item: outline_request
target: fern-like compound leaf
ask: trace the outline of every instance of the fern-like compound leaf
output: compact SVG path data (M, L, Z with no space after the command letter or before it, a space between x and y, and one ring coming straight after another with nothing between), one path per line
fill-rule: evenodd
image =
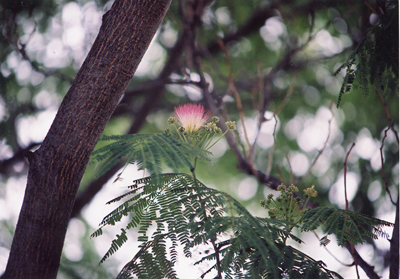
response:
M101 167L96 176L102 175L123 159L128 164L137 164L140 170L147 170L158 179L161 172L163 163L168 167L174 171L178 171L182 168L192 169L194 158L209 162L209 152L177 139L173 136L168 134L130 134L132 135L106 136L102 136L98 141L109 141L112 142L96 150L92 154L92 162L99 162L106 161Z
M369 31L362 39L354 52L353 51L346 63L343 64L335 71L334 76L338 75L342 70L348 68L340 90L337 105L339 107L343 94L351 91L353 82L360 85L363 95L367 96L369 92L369 84L379 88L386 94L398 92L399 68L398 62L399 60L398 52L399 46L399 30L398 1L392 1L394 2L387 6L387 10L380 17L377 24L369 30ZM387 80L384 83L385 72Z
M217 268L216 263L217 254L226 278L280 278L288 274L292 278L340 278L335 276L322 265L310 258L305 261L300 259L306 257L299 252L285 245L282 239L291 238L301 243L301 240L284 229L289 224L282 221L254 217L237 201L227 194L208 187L188 174L182 173L169 173L160 175L159 179L153 176L134 181L134 186L129 186L131 190L112 201L119 201L123 203L115 209L102 220L100 231L104 226L117 224L124 216L130 216L130 220L123 230L122 234L117 236L102 259L102 262L116 252L126 240L126 232L131 229L138 228L139 236L138 240L142 242L140 250L123 268L118 278L176 278L176 274L173 268L178 256L178 246L183 248L184 255L190 258L192 249L199 245L211 244L215 247L214 251L202 258L197 263L210 260L216 262L205 274ZM167 247L167 240L173 244Z
M388 235L383 231L382 227L387 226L391 227L393 224L389 222L350 211L332 208L320 208L316 208L309 211L303 215L299 222L302 223L301 229L304 231L316 230L321 225L325 234L336 234L338 245L345 246L347 241L353 244L359 244L364 242L366 238L372 238L376 239L380 236L387 237Z

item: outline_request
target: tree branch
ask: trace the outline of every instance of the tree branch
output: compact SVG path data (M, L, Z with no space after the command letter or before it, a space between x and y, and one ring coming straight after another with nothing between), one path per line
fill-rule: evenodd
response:
M351 243L347 242L346 245L346 247L351 254L354 258L354 264L355 264L361 267L370 279L380 279L381 277L375 272L374 267L374 266L369 265L359 254L352 245Z
M258 10L255 11L252 16L248 19L246 23L241 26L233 33L225 35L221 42L226 45L234 41L238 41L242 38L248 36L253 33L258 31L262 26L264 26L267 19L276 15L275 9L276 9L281 5L281 1L275 1L274 3L268 4ZM220 42L219 38L218 40L211 42L207 47L208 52L215 53L220 51Z
M3 160L0 161L0 174L6 175L9 176L14 175L14 171L15 172L13 168L16 164L20 162L24 162L24 169L26 169L25 165L27 165L25 159L25 154L29 151L39 146L42 143L32 142L27 147L23 148L19 147L18 150L16 150L11 158Z
M383 99L379 91L375 85L375 91L384 108L386 116L389 122L391 128L396 137L397 143L399 143L399 137L397 132L394 126L394 123L389 113L388 108L386 103Z
M34 152L28 153L29 169L27 186L12 245L5 273L2 278L56 278L67 228L77 191L85 169L97 140L117 105L159 26L170 4L170 0L141 0L131 1L116 0L112 7L103 17L103 22L98 35L90 51L60 107L52 125L40 148Z
M229 146L234 153L238 160L238 168L248 174L254 176L262 183L267 185L273 189L276 189L280 184L280 180L253 168L251 164L244 158L237 145L236 139L234 137L233 133L229 132L225 135ZM216 106L214 101L211 96L210 92L208 90L208 85L206 81L200 65L200 56L194 54L193 60L195 69L200 76L200 86L203 92L203 95L207 106L211 111L213 115L217 116L221 119L223 119ZM225 124L222 120L219 124L224 133L227 129Z
M178 66L185 44L186 36L186 32L183 32L173 48L169 52L169 56L159 77L154 81L150 92L146 95L146 99L137 113L133 123L126 134L136 134L144 124L147 117L151 112L157 108L156 104L161 99L165 92L165 86L169 76ZM102 188L115 174L119 169L123 167L124 163L122 162L112 168L96 180L92 181L77 198L70 218L77 217L84 206L90 202L93 198ZM132 102L132 96L133 94L125 93L125 96L130 99L126 101L129 103ZM140 90L143 87L138 86ZM145 85L144 88L148 88Z

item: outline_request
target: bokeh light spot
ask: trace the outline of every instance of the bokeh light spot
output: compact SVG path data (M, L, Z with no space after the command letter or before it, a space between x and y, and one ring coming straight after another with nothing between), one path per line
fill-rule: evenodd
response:
M258 188L258 183L256 179L252 177L247 177L240 182L237 191L237 193L240 199L244 200L248 200L255 196L256 193Z

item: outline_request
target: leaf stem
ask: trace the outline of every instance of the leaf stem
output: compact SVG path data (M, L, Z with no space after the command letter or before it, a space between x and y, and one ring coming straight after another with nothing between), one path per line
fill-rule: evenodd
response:
M196 176L195 171L196 166L197 162L197 157L195 157L193 169L192 167L191 170L190 170L193 176L194 182L196 187L198 187Z
M221 138L225 136L225 134L230 130L229 128L215 141L214 142L210 147L209 144L211 143L211 139L206 146L203 148L207 151L215 145Z

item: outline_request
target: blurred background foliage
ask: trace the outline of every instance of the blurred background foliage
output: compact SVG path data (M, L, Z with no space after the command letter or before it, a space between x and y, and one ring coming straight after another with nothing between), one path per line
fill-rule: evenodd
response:
M351 144L356 144L348 159L347 183L350 209L394 223L398 190L398 140L393 130L385 131L390 125L387 114L392 118L394 130L398 131L398 69L388 69L391 82L369 86L369 95L365 97L361 86L355 86L342 96L339 109L336 105L346 70L333 77L334 72L347 61L360 43L388 12L388 6L398 1L326 1L198 0L173 1L165 19L106 129L103 134L162 132L167 126L166 119L172 114L174 106L188 102L201 102L210 110L214 105L226 119L237 121L238 132L233 138L239 153L233 151L225 140L213 147L214 157L213 165L199 165L199 178L206 184L227 192L242 201L253 214L265 217L267 212L259 206L259 201L275 191L277 182L296 183L300 190L315 184L318 205L344 208L343 165ZM87 54L99 30L102 14L111 7L113 1L15 0L1 0L0 8L0 207L4 209L0 216L0 272L4 271L23 194L28 166L23 153L39 147L64 96ZM110 232L109 239L89 240L89 236L101 219L102 213L96 214L108 199L119 194L137 173L130 168L124 181L112 184L118 168L95 180L96 165L89 165L83 180L70 224L59 274L59 278L110 278L125 262L122 257L114 257L101 266L97 264L116 232ZM379 275L387 275L389 262L389 240L369 242L367 261ZM397 41L397 56L389 57L398 65L398 29L395 37L385 36L385 46ZM385 184L383 180L380 150L383 145ZM381 92L387 111L375 91L375 87ZM352 263L351 256L344 250L346 262ZM337 264L339 272L350 268ZM393 17L398 28L398 13ZM204 97L208 90L212 101ZM208 84L205 89L201 74ZM265 174L266 179L260 179L259 173ZM133 242L130 256L136 248Z

